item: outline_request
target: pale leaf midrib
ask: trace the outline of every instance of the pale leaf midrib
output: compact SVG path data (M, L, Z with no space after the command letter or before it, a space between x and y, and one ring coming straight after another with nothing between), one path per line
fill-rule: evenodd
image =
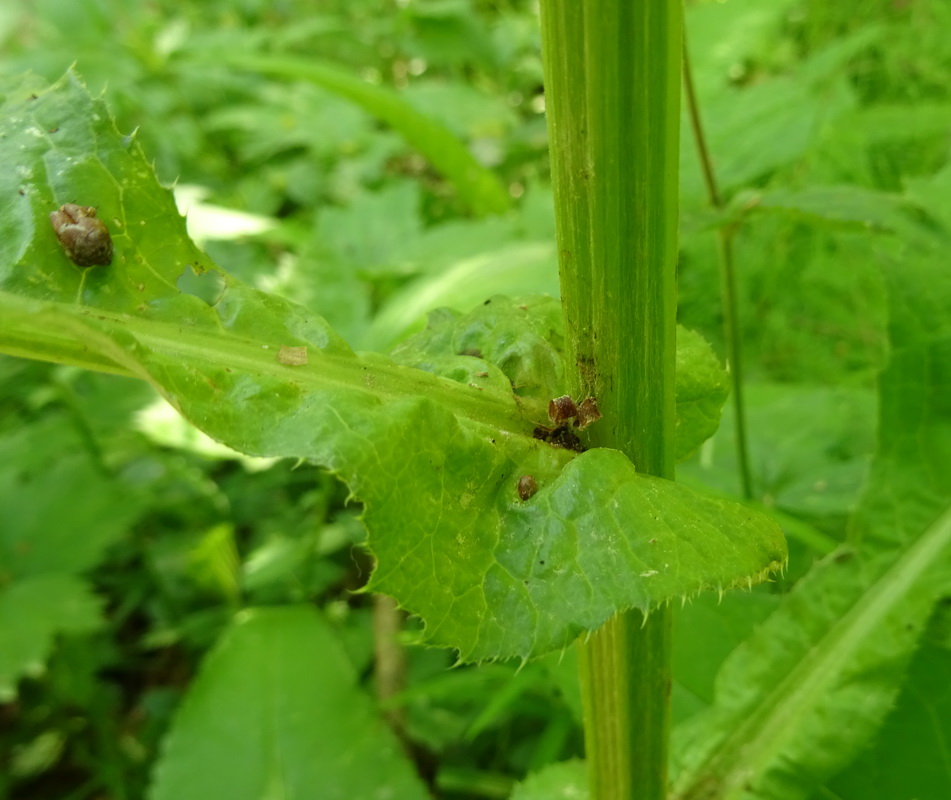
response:
M917 582L951 542L951 511L946 511L858 600L849 612L839 619L786 677L731 734L706 763L693 770L693 774L718 775L723 797L730 797L732 792L744 788L751 775L759 775L789 739L796 735L799 727L792 722L814 712L822 695L855 657L865 639L875 635L875 629L893 608L904 601Z

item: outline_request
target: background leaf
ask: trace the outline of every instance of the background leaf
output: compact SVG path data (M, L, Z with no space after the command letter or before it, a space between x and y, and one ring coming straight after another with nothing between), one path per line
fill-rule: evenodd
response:
M530 776L515 789L511 796L512 800L544 800L548 797L552 800L586 800L589 796L587 785L587 772L584 762L574 761L549 765L543 770Z
M870 747L860 755L850 767L831 781L828 788L844 798L876 797L882 800L896 800L910 796L926 800L938 800L946 796L951 786L951 773L942 745L950 736L951 706L951 656L946 646L940 646L933 641L926 641L915 655L909 667L907 682L891 713Z
M799 191L778 190L760 195L741 195L736 198L736 205L770 211L781 211L832 224L859 226L867 229L888 230L904 224L907 218L900 213L911 206L907 198L850 186L831 187L821 186L812 186Z
M84 633L95 629L101 625L101 602L94 597L85 582L71 575L54 573L21 579L0 591L0 702L9 702L16 698L16 680L24 674L36 677L44 671L54 634L63 633Z
M360 798L397 797L411 800L428 796L392 733L379 720L369 699L357 688L355 673L328 626L314 609L289 607L243 611L204 663L202 672L191 688L177 716L156 769L150 800L205 798L222 793L237 800L276 796L284 798Z
M946 561L951 550L951 518L949 514L899 560L862 558L848 551L838 552L802 579L777 612L727 660L717 678L716 705L678 728L676 798L705 798L712 785L723 798L754 796L783 798L808 797L820 782L849 762L875 731L891 707L909 659L935 600L936 564Z
M875 734L896 700L911 658L937 599L946 593L951 560L951 475L946 468L951 442L951 340L946 311L951 305L951 281L927 248L891 246L882 250L883 273L889 285L891 358L880 380L878 446L862 501L854 516L849 546L830 557L801 580L776 613L728 659L718 677L716 706L681 727L676 798L700 798L713 786L722 797L805 797L852 760Z
M505 189L494 175L480 165L450 131L431 118L420 113L390 89L368 83L331 64L317 62L312 58L303 59L290 56L257 56L244 53L236 59L233 53L216 53L215 57L238 69L256 71L285 78L309 80L358 104L396 130L450 180L462 198L477 215L503 212L509 207L510 201Z
M129 496L99 468L74 428L61 418L51 416L40 423L25 426L0 438L0 698L11 700L16 696L16 680L23 674L41 675L55 634L87 632L100 626L100 604L80 575L103 558L106 548L120 539L140 509L138 498Z

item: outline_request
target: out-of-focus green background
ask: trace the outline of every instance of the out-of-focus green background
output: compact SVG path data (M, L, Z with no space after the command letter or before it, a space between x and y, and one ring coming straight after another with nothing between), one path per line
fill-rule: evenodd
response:
M484 0L119 2L115 0L6 0L0 10L0 76L31 70L54 82L72 64L94 92L102 91L122 133L133 131L188 213L191 233L230 272L319 312L358 349L388 350L440 305L466 311L492 294L558 293L536 3ZM76 590L83 601L64 608L38 606L36 620L3 620L4 562L4 532L0 529L0 627L26 638L37 655L27 670L5 673L0 651L0 798L142 798L171 716L223 626L240 607L313 601L332 623L360 682L372 689L371 599L354 593L370 570L358 511L332 479L305 465L254 462L220 449L181 424L148 387L131 381L5 357L0 360L0 525L33 524L41 558L60 562L68 586L51 585L46 599ZM809 534L791 538L791 582L845 533L844 522L862 486L875 437L875 378L886 358L884 287L873 263L882 241L895 234L887 207L915 207L951 224L951 4L943 0L725 0L687 3L687 42L714 166L731 214L745 215L735 240L741 329L746 361L751 451L757 499L808 525ZM420 769L444 797L507 797L513 782L549 762L583 755L572 654L525 666L498 664L447 671L452 654L410 647L405 727ZM215 54L288 54L332 64L372 84L394 88L413 108L451 130L508 189L510 211L476 217L442 176L392 128L348 99L305 79L267 77L220 63ZM679 318L724 351L714 225L689 127L684 124ZM765 592L744 598L742 613L701 599L682 615L677 648L675 718L710 702L716 666L755 621L774 608L774 596ZM680 473L683 479L737 494L730 413L721 430ZM54 536L67 520L89 532L79 541Z

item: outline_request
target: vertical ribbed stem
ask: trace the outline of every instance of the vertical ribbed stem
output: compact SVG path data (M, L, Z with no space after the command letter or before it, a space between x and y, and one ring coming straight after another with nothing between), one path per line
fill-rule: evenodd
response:
M542 0L542 35L562 292L570 363L575 364L573 390L578 397L594 395L605 418L591 428L589 446L611 446L629 455L639 471L670 478L673 474L674 397L679 106L682 30L682 3L668 0ZM665 796L670 682L670 613L659 609L645 622L639 613L620 614L581 645L581 679L592 800L661 800Z

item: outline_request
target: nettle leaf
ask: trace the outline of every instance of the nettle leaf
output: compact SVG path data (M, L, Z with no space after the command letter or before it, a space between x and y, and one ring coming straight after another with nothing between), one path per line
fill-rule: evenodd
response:
M670 481L643 476L618 452L600 449L578 454L533 438L534 427L548 416L544 393L517 394L499 364L461 383L372 354L356 355L325 321L292 303L249 288L222 271L188 240L170 193L160 188L135 141L118 136L101 101L93 101L71 73L49 90L24 84L7 92L0 138L2 255L0 266L0 348L9 353L72 363L142 378L153 383L182 414L211 436L248 454L310 459L337 474L364 505L370 545L378 563L368 588L389 594L424 620L427 642L457 648L463 660L533 656L563 647L625 608L650 609L705 589L749 585L779 568L787 557L782 533L772 521L735 503L709 498ZM66 201L97 208L113 235L112 266L80 269L68 260L47 220L50 212ZM537 374L536 356L526 352L525 374ZM518 488L527 475L538 488L533 497ZM527 313L510 303L509 316Z

